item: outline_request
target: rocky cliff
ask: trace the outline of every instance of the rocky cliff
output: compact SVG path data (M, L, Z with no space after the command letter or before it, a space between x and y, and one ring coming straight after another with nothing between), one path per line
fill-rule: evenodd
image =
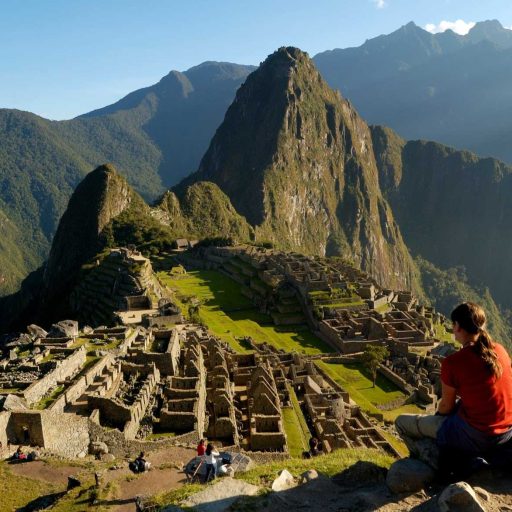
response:
M372 127L372 134L380 175L380 183L392 207L407 244L413 253L421 256L444 269L461 265L465 267L471 283L487 286L498 303L508 308L512 307L509 282L511 276L510 263L512 256L512 167L491 158L480 158L469 152L456 150L433 142L415 141L406 142L388 128Z
M399 288L410 288L413 281L413 264L388 204L381 193L369 128L348 102L326 85L308 55L295 48L281 48L269 57L242 85L200 164L199 170L175 189L180 194L187 185L202 181L212 181L227 195L238 212L244 216L255 230L256 239L271 241L283 249L303 251L310 254L329 255L339 254L351 259L381 282Z
M54 238L44 273L44 293L48 300L68 289L81 266L103 248L100 236L105 227L118 215L128 207L133 199L134 193L125 179L120 176L111 165L103 165L88 174L78 186L71 197L67 208L60 222Z

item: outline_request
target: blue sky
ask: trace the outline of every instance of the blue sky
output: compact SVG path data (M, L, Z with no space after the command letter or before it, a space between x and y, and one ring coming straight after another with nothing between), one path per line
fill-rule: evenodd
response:
M27 110L52 119L66 119L109 104L135 89L153 84L172 69L185 70L206 60L228 61L247 64L257 64L278 47L285 45L297 46L313 55L323 50L361 45L368 38L391 32L411 20L421 27L460 20L466 23L496 18L508 27L512 26L512 0L254 0L250 2L245 0L0 0L0 107Z

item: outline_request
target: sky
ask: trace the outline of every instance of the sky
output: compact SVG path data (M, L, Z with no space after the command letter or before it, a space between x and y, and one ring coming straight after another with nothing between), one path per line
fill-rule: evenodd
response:
M0 0L0 108L14 108L31 111L49 119L68 119L114 102L132 91L156 83L172 69L183 71L206 60L225 61L257 65L280 46L297 46L312 56L324 50L361 45L367 39L392 32L410 21L434 33L450 27L463 34L477 21L497 18L505 27L512 27L512 0L199 0Z

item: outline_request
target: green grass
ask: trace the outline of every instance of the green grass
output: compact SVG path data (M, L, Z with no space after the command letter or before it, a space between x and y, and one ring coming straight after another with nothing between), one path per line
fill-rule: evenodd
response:
M442 341L446 341L452 344L456 344L456 343L453 337L453 334L447 331L443 323L435 323L434 325L435 337L441 340Z
M259 466L247 472L235 476L235 477L256 485L269 486L278 475L279 471L286 468L294 477L299 477L301 473L314 468L321 474L331 477L351 466L360 460L372 462L380 466L387 468L394 462L394 458L379 450L366 448L358 448L356 449L349 448L345 449L340 449L325 455L318 456L313 459L305 459L297 457L282 461L275 462Z
M35 409L42 410L48 408L60 395L64 390L66 386L60 386L56 387L51 393L51 394L43 398L36 404L34 406Z
M200 320L215 335L226 341L238 352L248 352L247 347L242 346L237 338L251 337L257 342L268 342L277 348L290 352L294 351L309 354L329 353L333 350L313 334L306 325L283 326L275 326L269 316L261 313L256 309L250 300L241 294L241 286L230 278L216 271L192 271L183 276L177 277L166 272L159 272L158 277L164 284L175 290L177 300L184 314L188 313L188 308L191 297L196 297L201 303L198 314Z
M371 379L364 370L362 364L340 364L326 363L322 361L317 361L316 364L347 391L352 399L360 406L362 410L370 414L381 414L385 420L393 421L397 415L405 412L416 413L422 413L421 409L414 405L407 405L389 410L382 410L375 406L380 405L384 405L399 399L404 398L407 396L390 381L380 374L377 375L376 386L373 387Z
M193 483L195 484L187 484L177 489L171 491L158 494L153 497L155 503L162 506L167 505L173 504L177 505L184 500L190 496L199 492L205 489L205 484Z
M50 494L64 490L57 486L48 482L29 478L13 474L8 465L4 462L0 462L0 510L5 511L13 511L20 508L41 496Z
M308 450L308 442L311 434L305 420L296 395L294 389L290 386L288 386L288 390L292 406L291 408L282 408L284 426L287 437L287 440L289 452L292 457L300 457L305 450Z
M285 432L286 432L288 448L289 452L292 457L298 457L308 448L304 438L299 419L295 410L293 407L287 407L282 409L283 421Z
M75 342L70 348L74 348L75 349L85 345L87 350L88 354L94 351L99 350L105 351L108 350L112 350L116 348L121 344L122 340L120 339L114 339L111 341L104 339L103 335L98 335L96 338L107 343L102 345L92 343L93 339L81 338L77 338Z
M176 436L176 433L172 432L152 432L154 433L148 435L145 439L149 441L154 440L156 440L162 438L171 438Z

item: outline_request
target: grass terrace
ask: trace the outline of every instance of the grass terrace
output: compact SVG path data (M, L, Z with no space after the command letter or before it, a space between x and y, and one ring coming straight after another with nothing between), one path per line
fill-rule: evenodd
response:
M322 291L315 291L309 292L309 298L313 306L319 307L340 308L357 306L361 306L365 304L365 301L351 289L347 288L348 289L334 289L330 292Z
M54 388L52 392L48 395L42 398L38 403L34 405L34 409L42 410L48 408L61 394L65 390L65 386L61 385Z
M307 325L275 326L272 321L271 317L258 311L251 301L241 293L241 286L230 278L219 272L208 270L191 271L185 274L178 273L172 270L160 271L158 275L160 281L173 290L177 301L184 315L188 315L189 307L199 303L197 319L206 325L213 334L226 341L238 352L247 352L248 348L240 343L239 338L250 337L257 342L268 342L277 348L290 352L294 351L309 354L327 353L332 351L329 346L312 334Z
M314 467L320 475L331 477L339 473L360 461L367 461L388 469L395 459L379 450L364 448L356 449L341 449L325 455L321 455L312 460L299 457L293 457L287 460L261 465L247 472L235 475L236 478L255 485L260 485L265 489L269 489L273 481L282 469L287 469L296 479L304 472ZM189 496L205 489L204 485L198 484L188 484L178 489L174 490L168 493L163 493L154 497L156 503L163 506L177 505ZM257 502L260 498L254 497L250 501ZM249 507L243 510L253 510Z
M309 450L309 439L311 435L306 423L297 398L295 392L291 386L288 386L288 390L292 404L292 408L283 408L282 410L284 426L286 433L289 452L292 457L300 457L304 451Z
M386 406L402 399L405 399L407 395L391 382L380 374L377 375L376 386L373 387L371 378L365 370L362 364L345 364L327 363L323 361L317 361L315 364L347 391L352 399L359 405L364 412L371 414L379 414L383 416L384 420L393 421L399 414L406 413L420 413L425 412L414 404L409 404L386 410Z

